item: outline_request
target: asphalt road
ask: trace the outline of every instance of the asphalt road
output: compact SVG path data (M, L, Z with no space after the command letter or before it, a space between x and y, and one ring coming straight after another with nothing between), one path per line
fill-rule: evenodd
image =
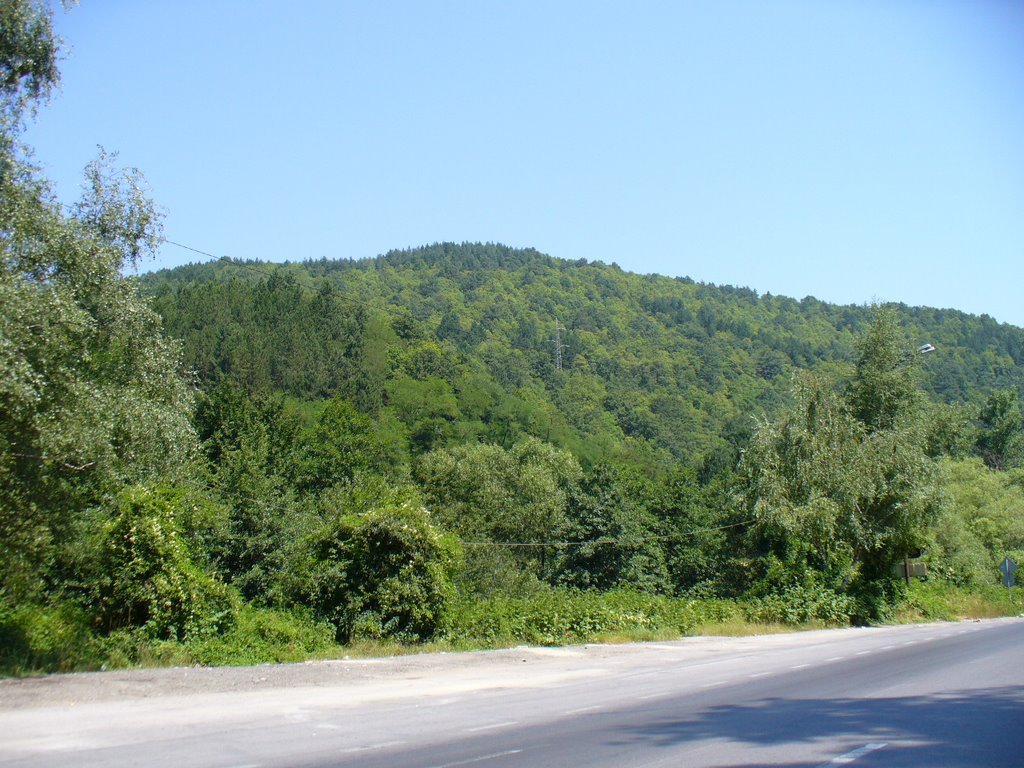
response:
M451 655L400 662L369 662L361 668L382 670L354 681L330 680L320 685L286 683L268 689L215 690L200 679L198 690L171 693L120 694L73 701L51 696L76 680L10 681L0 692L0 766L122 766L223 768L360 766L367 768L519 768L527 766L618 768L761 766L929 766L1024 766L1024 619L814 632L758 638L709 638L608 648L524 649L498 654ZM50 685L50 699L32 698L33 688ZM302 668L322 679L331 666ZM93 676L88 683L103 685L103 676Z

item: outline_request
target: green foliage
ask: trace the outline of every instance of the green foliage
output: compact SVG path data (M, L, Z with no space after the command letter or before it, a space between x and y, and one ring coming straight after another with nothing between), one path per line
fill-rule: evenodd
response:
M25 115L57 83L57 45L48 8L31 0L0 0L0 529L0 665L15 672L143 663L233 663L291 659L326 651L329 637L421 640L441 633L488 642L558 642L623 632L680 633L735 604L672 599L654 593L734 595L753 587L748 614L762 620L833 623L882 617L904 589L889 574L893 562L921 543L943 584L983 585L1001 553L1024 549L1019 474L993 474L963 457L972 445L991 467L1010 468L1021 460L1022 330L950 311L895 307L872 311L624 272L615 265L563 261L506 246L444 243L361 261L271 265L223 260L142 277L152 308L124 274L157 246L161 222L138 171L115 168L116 154L103 152L87 169L84 198L66 214L18 144ZM942 351L922 367L906 339L927 338ZM788 392L789 371L816 368ZM977 430L966 415L986 397ZM933 398L925 418L918 377ZM464 572L458 535L470 553ZM456 578L464 598L453 604Z
M232 666L303 661L319 655L327 655L336 647L334 643L335 629L329 624L316 622L296 610L291 612L245 605L241 607L231 628L222 635L202 637L188 641L186 648L194 662L206 666Z
M34 0L3 0L0 4L0 101L4 121L17 121L26 107L46 98L59 81L58 59L60 42L53 33L51 14L46 6Z
M964 509L946 508L929 532L926 561L930 579L937 579L957 586L970 587L992 582L997 574L991 563L992 558L979 537L965 518Z
M432 452L416 463L414 476L439 523L465 536L482 536L487 540L499 542L547 542L565 530L568 495L582 475L579 465L570 454L534 439L517 443L510 451L494 445L464 445Z
M506 550L491 546L472 546L468 551L469 572L479 577L473 588L487 589L488 571L495 577L501 572L506 572L509 559L538 579L547 579L555 569L554 551L540 544L561 540L567 531L569 502L583 473L573 455L535 439L526 439L508 450L495 445L464 445L434 451L422 457L414 466L414 476L438 524L475 544L488 543L514 545Z
M655 592L664 591L667 586L667 575L660 544L657 540L656 521L637 501L627 496L625 484L617 472L609 466L601 466L587 474L579 489L571 499L568 512L567 541L583 543L567 546L558 566L557 582L578 588L607 590L619 587Z
M998 565L1007 554L1024 547L1024 487L1015 482L1017 475L992 470L976 459L946 460L942 463L941 486L949 500L948 509L932 529L926 553L930 575L952 584L970 587L997 583L999 578Z
M858 609L855 597L840 592L824 583L826 575L819 572L794 567L794 563L784 563L776 558L770 556L766 560L767 570L763 577L750 589L744 608L744 613L748 620L759 623L776 623L796 626L811 623L819 623L832 626L847 625Z
M42 97L56 81L56 42L52 34L49 10L40 4L10 0L0 5L0 94L5 118L0 122L0 268L0 586L19 599L36 599L66 578L69 565L65 556L75 548L73 537L87 511L128 484L183 476L197 446L190 419L194 391L180 370L178 345L163 336L160 319L137 294L136 285L121 272L151 250L159 231L159 217L145 196L137 173L112 170L109 155L89 166L87 194L69 217L55 202L47 186L17 144L20 115L33 100Z
M972 409L960 403L933 403L928 407L924 418L926 433L926 453L933 458L944 456L955 458L962 458L970 454L974 447L978 436L973 421Z
M680 637L705 624L716 623L735 615L736 607L732 602L708 600L697 601L625 590L601 593L549 588L529 597L512 597L497 595L484 599L460 600L449 613L444 635L455 643L471 642L494 646L522 643L545 645L580 643L611 635L647 633L651 636Z
M827 586L858 595L861 616L878 616L892 595L887 585L893 564L922 545L926 530L941 512L942 498L936 491L935 464L926 456L915 404L918 398L906 368L914 358L903 353L893 313L880 312L861 346L863 352L846 399L824 382L807 376L798 381L794 406L784 412L777 422L765 422L756 434L748 458L748 507L757 521L754 538L792 568L805 568L823 573Z
M71 603L46 606L25 603L13 604L0 593L0 675L23 675L54 671L69 672L88 665L95 649L88 613Z
M993 585L967 588L940 581L922 581L914 580L910 585L903 603L899 608L898 617L905 621L957 621L965 619L988 618L1003 616L1018 616L1024 613L1024 589L1017 587L1010 589Z
M696 471L679 467L654 482L636 475L631 483L635 495L643 496L645 505L657 522L655 530L665 559L671 589L678 594L736 594L741 591L731 584L735 570L730 558L743 551L742 542L735 538L742 529L743 510L738 505L731 470L709 478L706 484L699 483Z
M330 521L309 542L294 577L294 592L321 617L334 625L339 639L395 637L404 640L421 640L433 636L440 625L446 605L453 596L452 578L457 568L461 554L456 540L440 533L434 528L425 509L409 502L386 503L360 514L347 514Z
M95 579L97 610L102 628L107 632L122 628L142 627L151 636L158 639L176 639L220 633L232 625L238 599L232 590L204 572L194 563L179 522L181 496L170 489L127 488L119 497L117 513L104 531L100 561L101 576Z
M218 261L144 277L169 328L184 338L186 357L206 382L232 377L250 391L276 387L304 400L342 395L365 414L389 413L404 428L413 455L474 440L508 447L530 435L572 452L582 463L695 464L715 454L744 450L751 416L774 412L788 400L788 373L798 366L845 377L875 310L758 294L746 289L701 285L689 280L633 275L607 264L562 261L531 251L496 245L444 243L361 261L316 261L281 265ZM1024 332L950 310L892 307L897 335L887 346L866 341L857 396L865 418L887 419L886 409L902 408L917 375L934 399L965 402L1002 386L1024 383ZM332 285L338 303L333 317L352 317L357 306L362 312L348 332L330 337L342 356L332 365L316 320L300 308L324 285ZM914 347L904 348L902 335L934 342L940 350L915 366ZM552 342L556 320L564 327L563 371L555 370ZM870 403L872 388L887 391L888 405ZM257 311L264 306L289 309L295 315ZM274 280L273 300L258 291ZM290 341L278 342L287 327Z
M989 466L998 469L1003 469L1019 466L1024 457L1024 417L1016 390L1006 389L993 392L986 401L979 414L980 426L976 444L978 452Z
M311 434L304 442L305 454L303 458L302 484L310 488L322 489L344 481L349 481L359 472L372 471L385 472L388 468L386 447L381 440L375 439L373 422L370 417L358 412L351 403L340 398L334 398L327 404Z
M366 314L348 301L329 283L322 283L317 289L288 270L264 271L242 265L238 272L248 277L264 276L261 280L238 279L182 285L166 284L154 292L154 307L162 315L169 333L184 340L184 360L207 382L214 384L226 377L251 392L282 392L312 400L339 395L354 400L371 400L378 387L364 366Z
M859 340L856 372L849 395L850 412L872 432L891 429L910 412L921 394L914 379L912 363L915 355L905 337L896 312L890 308L879 308L863 337Z

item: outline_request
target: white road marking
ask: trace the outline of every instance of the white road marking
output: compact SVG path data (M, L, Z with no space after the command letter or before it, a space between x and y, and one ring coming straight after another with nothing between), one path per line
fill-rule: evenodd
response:
M916 641L908 641L903 643L904 646L911 646L916 644Z
M810 666L810 664L799 664L801 665L796 665L791 667L792 670L796 670L806 668Z
M463 729L467 732L476 732L493 729L514 725L516 725L518 721L506 721L502 722L496 723L471 728Z
M708 688L722 685L729 681L716 681L709 683L704 684L700 687L704 688Z
M574 709L563 712L568 715L576 714L598 710L602 707L596 705L595 706L591 706Z
M670 695L670 692L659 692L661 693L656 693L637 697L638 700L647 700L666 697Z
M347 748L339 751L342 753L355 753L383 749L388 747L401 745L407 742L400 740L392 741L358 747Z
M854 762L865 755L883 748L887 746L887 743L869 743L864 746L839 756L818 768L828 768L832 766L849 764Z
M433 766L430 768L454 768L457 766L461 766L493 759L500 757L521 753L522 749L514 749L467 759Z
M888 650L893 648L897 646L892 644L888 645L882 646L880 650Z
M864 650L856 653L857 656L869 655L872 651L868 650Z
M833 662L842 660L846 657L842 656L835 656L827 659L826 658L826 662Z
M765 676L766 676L772 673L769 672L760 672L756 673L753 673L747 676L750 678L757 678Z

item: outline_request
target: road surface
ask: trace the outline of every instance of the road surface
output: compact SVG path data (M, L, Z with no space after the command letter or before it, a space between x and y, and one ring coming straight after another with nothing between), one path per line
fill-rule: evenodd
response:
M783 766L805 767L1024 766L1024 619L989 621L821 631L750 638L692 638L676 642L457 654L225 670L165 670L65 676L0 682L0 766L122 766L224 768L336 767L389 768L516 768L540 766L613 768Z

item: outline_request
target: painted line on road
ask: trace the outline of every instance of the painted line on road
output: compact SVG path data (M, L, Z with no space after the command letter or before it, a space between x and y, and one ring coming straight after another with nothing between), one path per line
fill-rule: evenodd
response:
M861 656L868 655L873 652L869 650L865 650L863 651L858 652L854 655Z
M670 692L662 692L637 697L636 696L637 700L648 700L666 697L672 694Z
M888 645L882 646L880 650L888 650L896 647L896 645L892 644Z
M801 664L799 665L791 666L792 671L793 670L797 670L809 667L811 665L809 664Z
M716 681L701 685L702 688L707 688L719 686L724 685L730 681Z
M766 676L772 673L769 672L760 672L756 673L753 673L748 675L749 678L757 678L765 676Z
M818 768L828 768L831 766L851 764L860 758L870 753L886 747L889 743L870 743L859 748L839 756L822 765Z
M578 714L582 713L589 712L601 709L600 706L595 705L564 711L563 715L564 714L569 715Z
M355 753L383 749L388 747L401 745L406 743L405 741L401 740L392 741L386 742L363 746L347 748L338 751L341 753Z
M910 646L915 645L917 641L908 641L903 643L904 646Z
M522 752L521 748L495 753L489 754L463 760L441 764L434 766L429 768L456 768L456 767L494 759L501 757L517 754Z
M502 722L496 723L471 728L463 729L467 732L476 732L516 725L519 721L506 721Z
M843 656L835 656L827 659L826 658L826 662L831 662L840 661L846 658Z

